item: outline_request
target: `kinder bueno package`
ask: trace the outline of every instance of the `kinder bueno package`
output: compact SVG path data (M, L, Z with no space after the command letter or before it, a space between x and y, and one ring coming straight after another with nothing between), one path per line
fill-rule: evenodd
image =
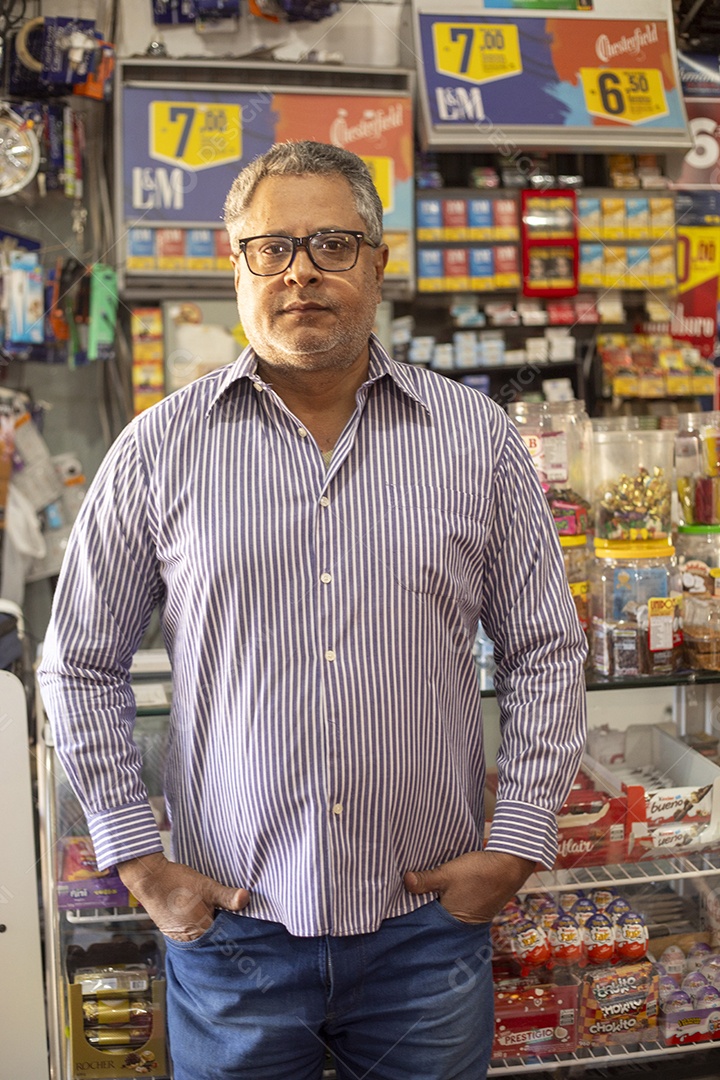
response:
M636 1043L654 1039L657 1033L658 1001L658 975L650 962L642 962L609 966L587 971L584 975L581 991L578 1031L578 1043L585 1045L606 1045Z
M627 859L655 858L703 848L716 847L720 841L720 767L657 725L630 725L625 732L615 734L622 737L622 754L616 751L608 764L595 761L596 771L605 776L607 786L614 781L628 797L627 840ZM602 756L609 732L590 733L587 752Z
M577 1043L578 980L574 974L566 971L555 973L535 971L525 978L509 976L501 970L495 970L495 1033L492 1056L497 1058L564 1053L574 1051Z

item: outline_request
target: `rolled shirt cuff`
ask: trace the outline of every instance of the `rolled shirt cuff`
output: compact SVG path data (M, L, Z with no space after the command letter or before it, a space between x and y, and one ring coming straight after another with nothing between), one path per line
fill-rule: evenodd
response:
M163 851L163 846L150 803L144 802L137 804L112 809L88 817L88 825L94 848L98 869L104 870L122 862L145 855Z
M503 799L496 804L487 842L485 846L486 850L510 853L525 859L538 861L545 869L552 869L556 861L558 848L556 815L552 812L527 803Z

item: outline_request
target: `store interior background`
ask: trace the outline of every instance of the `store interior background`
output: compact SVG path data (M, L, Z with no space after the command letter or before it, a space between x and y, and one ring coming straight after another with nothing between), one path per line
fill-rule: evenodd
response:
M272 49L276 59L294 62L319 49L351 65L390 69L399 66L403 33L408 41L407 27L403 28L403 4L398 0L341 3L339 12L317 23L298 22L279 25L249 15L244 4L236 33L198 34L191 26L154 27L150 0L115 0L52 2L44 0L27 14L94 19L99 29L108 34L115 25L118 57L143 56L153 42L163 42L170 57L222 57L248 54L260 48ZM75 453L82 462L87 479L91 480L112 440L132 415L129 382L129 343L118 336L116 361L108 365L91 365L70 371L61 365L13 361L0 374L0 386L27 391L34 400L48 403L43 434L53 454ZM97 197L88 199L88 221L81 247L73 231L67 198L54 191L40 201L35 193L0 201L0 226L38 239L51 250L99 259L115 240L104 204ZM41 641L48 620L52 598L50 581L28 582L23 606L28 636L37 643ZM98 145L109 114L96 102L88 102L85 111L89 147ZM102 159L92 148L87 157L86 191L98 193L107 182L102 173Z
M97 4L87 0L45 0L28 7L28 15L65 16L94 19L99 30L116 43L117 57L144 56L155 41L166 47L168 57L220 58L262 54L256 50L268 50L276 61L297 62L316 55L321 60L386 71L412 64L414 53L409 5L403 0L341 0L338 12L316 23L294 22L277 25L249 14L243 4L237 31L200 34L191 26L156 27L153 23L150 0L101 0ZM49 404L44 417L44 435L53 455L72 451L81 459L86 479L91 480L113 438L132 415L129 372L131 361L127 319L120 318L116 360L71 371L61 366L3 360L0 385L27 391L33 399ZM37 238L52 256L66 251L88 261L112 255L117 240L112 219L112 190L102 169L113 170L108 120L111 106L104 108L99 103L75 101L74 107L84 110L88 145L85 186L88 217L81 243L73 232L68 200L55 191L39 200L33 184L26 193L0 201L0 226ZM36 643L41 640L48 620L52 596L50 580L28 583L24 601L27 632ZM675 7L701 25L703 4L682 0ZM669 168L674 152L666 151L662 156ZM439 154L439 161L450 160L458 155ZM487 147L483 147L482 161L488 160ZM595 154L584 159L589 166ZM521 147L531 157L535 151Z
M338 13L319 22L275 25L242 12L237 32L201 35L190 27L155 28L152 21L150 0L59 2L28 4L28 15L71 16L94 19L116 45L119 57L144 56L152 42L160 41L172 57L204 57L221 59L269 48L277 61L300 62L313 52L329 60L386 71L407 63L413 49L407 6L403 0L341 0ZM48 403L43 434L53 454L73 452L81 459L87 479L92 479L111 441L132 415L129 373L131 361L129 337L118 337L116 361L68 370L64 366L12 361L0 373L0 386L27 391L34 400ZM113 201L99 153L89 152L86 188L103 195L88 199L88 217L82 244L73 232L67 200L57 192L40 201L34 193L0 201L0 226L37 238L53 252L65 249L80 258L100 258L115 245L114 225L106 209ZM41 642L53 598L50 579L27 584L24 606L27 635L32 648ZM590 725L607 724L619 730L636 719L622 690L588 695ZM680 708L678 691L668 686L643 689L641 719L663 724ZM684 687L681 707L686 721L702 726L709 712L718 711L720 704L715 687ZM101 108L90 102L77 106L84 109L89 143L101 143L106 122ZM495 699L485 699L488 758L493 759L500 738ZM702 12L694 0L683 0L683 10ZM155 625L148 634L148 644L160 645ZM111 161L112 145L106 138L104 163ZM669 164L672 152L663 152L663 159Z

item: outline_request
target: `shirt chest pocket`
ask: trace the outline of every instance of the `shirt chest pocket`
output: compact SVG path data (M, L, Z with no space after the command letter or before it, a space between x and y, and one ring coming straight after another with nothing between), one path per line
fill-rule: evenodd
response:
M484 542L487 529L488 499L483 496L454 489L417 485L388 485L385 490L388 502L384 547L389 569L396 581L406 589L415 593L460 599L464 595L476 595L480 581Z

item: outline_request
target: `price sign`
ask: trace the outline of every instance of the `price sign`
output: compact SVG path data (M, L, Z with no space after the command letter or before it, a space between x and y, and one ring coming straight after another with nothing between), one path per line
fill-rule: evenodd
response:
M371 156L361 155L363 160L368 167L382 203L383 210L386 214L393 210L394 174L394 163L392 157L382 156Z
M591 115L629 125L640 124L668 115L668 107L663 85L662 74L659 69L593 68L580 67L580 72L587 110Z
M195 171L210 168L242 159L242 127L241 108L239 104L207 103L172 101L153 101L150 105L149 152L151 157Z
M435 69L440 74L448 75L475 83L484 83L522 73L522 63L517 26L508 24L443 22L433 24L433 37L435 57Z

